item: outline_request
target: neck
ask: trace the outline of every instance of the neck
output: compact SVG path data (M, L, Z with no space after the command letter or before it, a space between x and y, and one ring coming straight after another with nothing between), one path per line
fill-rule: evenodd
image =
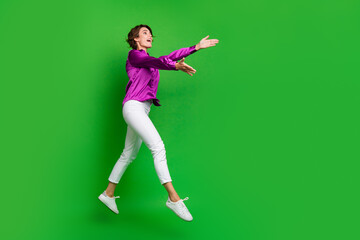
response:
M143 51L147 52L147 49L146 48L138 47L137 51L138 50L145 50Z

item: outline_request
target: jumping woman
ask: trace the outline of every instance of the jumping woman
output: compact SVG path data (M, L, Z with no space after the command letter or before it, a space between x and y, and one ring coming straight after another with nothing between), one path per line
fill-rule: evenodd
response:
M128 58L126 62L126 69L129 79L126 89L126 94L122 104L122 111L124 119L127 124L127 130L124 149L112 170L108 179L109 183L105 191L99 195L99 199L111 210L117 214L119 213L115 200L118 196L114 196L115 189L127 167L136 157L143 141L151 152L154 160L155 169L161 184L163 185L168 193L168 198L165 205L184 221L192 221L193 218L183 201L188 199L188 197L181 199L173 187L167 164L166 153L164 144L157 130L148 115L152 104L156 106L161 106L156 96L160 76L158 70L180 70L192 76L197 71L184 62L185 57L198 51L216 45L218 39L208 39L208 35L195 45L174 51L167 55L157 58L150 56L147 52L148 48L152 47L153 36L151 28L147 25L142 24L132 28L128 35L127 41L132 49L128 54Z

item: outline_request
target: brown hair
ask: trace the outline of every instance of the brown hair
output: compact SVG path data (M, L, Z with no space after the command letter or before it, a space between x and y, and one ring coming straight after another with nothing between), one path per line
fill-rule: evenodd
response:
M153 38L156 36L153 36L151 28L148 25L140 24L131 29L129 33L128 34L128 39L127 37L126 42L128 42L131 48L136 49L137 49L137 45L135 40L133 39L139 37L139 32L142 27L146 27L150 32Z

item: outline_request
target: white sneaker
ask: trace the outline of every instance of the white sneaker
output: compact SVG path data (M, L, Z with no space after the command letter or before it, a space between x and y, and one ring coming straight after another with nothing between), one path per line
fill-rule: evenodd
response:
M118 214L119 214L119 212L116 204L115 201L116 198L120 198L120 196L115 196L111 198L106 195L105 191L97 198L101 201L111 210L115 213Z
M187 197L183 199L181 199L176 202L172 202L170 199L170 197L168 197L168 199L166 203L166 206L174 212L175 212L175 214L181 218L186 221L191 221L194 219L185 205L183 201L190 199Z

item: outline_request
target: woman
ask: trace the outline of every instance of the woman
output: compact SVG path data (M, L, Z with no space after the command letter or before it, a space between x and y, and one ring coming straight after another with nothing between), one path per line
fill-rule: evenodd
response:
M147 49L152 47L153 36L151 28L147 25L137 25L129 32L127 41L133 49L129 51L126 63L126 69L129 79L126 89L126 94L123 103L123 115L124 119L128 125L124 149L120 157L117 161L108 179L109 183L105 191L98 197L104 204L117 214L119 213L115 200L118 196L114 196L115 189L127 167L136 157L143 141L151 151L154 161L155 169L161 183L165 188L168 193L168 197L166 206L176 213L179 217L186 221L192 221L193 217L188 210L183 201L188 199L188 197L181 199L173 187L167 164L166 154L164 144L160 136L148 115L149 115L151 105L160 106L159 101L156 97L159 79L159 70L180 70L192 76L197 71L184 62L185 57L196 52L200 49L208 48L218 43L218 39L206 39L210 36L205 37L196 45L186 48L182 48L164 56L157 58L149 56Z

